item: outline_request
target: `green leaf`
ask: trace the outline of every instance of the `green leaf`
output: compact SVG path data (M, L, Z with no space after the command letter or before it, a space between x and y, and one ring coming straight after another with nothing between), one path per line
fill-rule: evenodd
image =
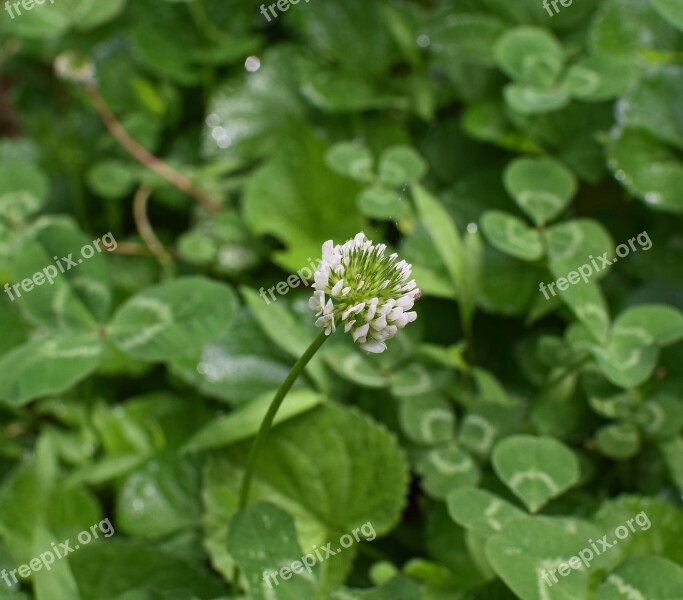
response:
M428 495L441 500L445 499L451 490L461 486L470 486L475 485L479 482L481 475L478 465L466 451L456 447L430 449L418 463L416 471L422 476L422 487Z
M547 30L535 27L523 26L509 30L499 38L495 45L494 52L496 64L512 79L521 83L544 86L552 84L558 76L563 66L564 60L562 45Z
M521 115L537 115L553 112L563 108L568 105L570 101L570 97L567 91L561 88L554 89L524 84L508 84L503 91L503 95L506 103L512 110Z
M368 148L361 144L353 142L341 142L329 148L325 155L325 162L335 173L349 177L364 182L372 181L374 176L373 167L373 158Z
M38 211L43 205L47 197L48 185L48 180L41 170L32 163L22 163L10 165L6 164L0 165L0 206L2 206L2 213L0 221L7 221L17 224L22 222L30 215Z
M246 301L247 305L263 330L272 342L295 359L299 358L311 344L313 339L307 331L303 329L283 303L266 303L260 295L250 288L243 286L240 290ZM328 377L323 366L321 356L317 355L310 360L305 370L322 390L327 390L329 386ZM294 276L297 280L297 287L300 282L298 276Z
M505 23L501 20L488 14L460 13L453 12L445 18L434 18L425 31L430 41L430 51L439 56L442 60L452 62L461 61L474 62L486 65L493 65L494 61L493 49L496 41L505 30Z
M398 521L404 505L408 482L405 458L395 439L384 428L356 410L329 404L315 409L279 425L273 430L257 462L251 497L253 501L266 500L285 510L294 517L303 553L310 552L314 544L322 546L370 520L378 536L388 532ZM240 443L218 453L208 462L203 496L206 504L205 525L209 534L207 546L214 562L228 577L231 571L231 562L224 552L227 519L233 515L237 507L238 491L251 443ZM329 585L340 583L357 549L355 545L326 561Z
M96 244L79 231L73 220L63 217L45 217L40 219L26 232L15 256L15 270L17 279L27 284L18 290L22 297L14 299L30 321L51 329L82 329L93 331L107 319L111 302L111 293L105 260L101 252L96 252ZM100 243L100 250L105 248L104 243ZM26 287L31 287L30 291L26 291Z
M256 434L273 399L273 392L268 394L255 398L224 417L220 417L208 423L198 431L185 443L183 450L190 452L195 452L223 446L247 439ZM326 397L306 389L290 391L280 407L273 422L276 425L308 411L326 401Z
M553 519L542 517L512 519L506 523L501 532L488 539L485 546L486 557L495 571L518 598L525 600L583 600L588 597L588 575L583 563L579 561L579 570L573 570L570 566L568 576L558 576L558 566L577 556L586 547L590 539L600 539L601 531L591 524L574 519ZM590 566L597 569L604 566L610 555L606 553L594 558ZM555 568L555 574L549 574Z
M641 446L641 441L639 433L637 429L634 425L627 423L620 423L606 425L602 427L596 432L595 441L598 448L603 455L616 460L623 460L631 458L637 454Z
M282 142L275 157L251 176L246 185L243 200L243 207L246 221L257 234L271 234L283 242L287 250L276 253L274 259L287 271L296 271L312 257L320 256L322 243L329 238L339 243L351 238L363 229L363 220L355 209L355 201L358 191L358 185L344 177L332 174L323 161L324 147L307 129L299 127Z
M191 353L210 341L229 328L235 315L237 304L235 295L230 287L201 277L187 277L151 287L131 298L119 308L107 329L109 338L124 352L130 356L145 360L167 360Z
M610 334L609 340L604 347L593 347L592 351L603 373L613 384L626 388L632 388L646 381L654 370L658 356L658 346L675 342L683 337L682 318L680 311L664 305L641 305L629 309L617 318Z
M416 182L423 178L427 171L428 166L424 159L414 150L408 146L394 146L384 151L380 159L379 166L379 177L386 184L390 186L401 186L405 184Z
M174 599L187 598L190 589L194 598L205 600L213 600L225 592L225 585L209 574L185 560L157 548L147 547L135 542L116 539L111 539L88 548L87 552L78 552L69 558L82 600L121 600L133 590L138 590L143 582L145 593ZM179 592L185 596L178 596Z
M209 100L202 140L203 155L209 158L233 158L240 161L261 157L277 150L280 140L287 135L290 119L299 117L303 110L303 103L299 97L296 73L292 67L297 61L297 55L289 48L277 46L263 53L259 70L254 73L249 73L243 81L229 80L218 88ZM183 52L182 46L178 45L178 51Z
M267 600L274 597L284 600L312 600L316 599L315 588L316 576L308 562L317 562L315 555L309 554L304 558L308 561L305 566L301 561L302 555L292 517L282 510L271 504L260 502L247 507L235 515L231 521L228 539L228 549L245 575L250 596L255 600ZM290 572L285 574L286 580L278 571L287 567ZM295 562L299 562L293 569L291 568Z
M678 49L680 34L655 12L653 2L644 3L639 0L610 0L604 4L596 14L589 29L589 45L595 54L607 54L640 62L647 51L664 52Z
M412 214L412 210L408 201L404 196L402 192L382 186L372 186L367 188L361 193L357 199L357 205L358 209L364 216L372 219L398 221L408 219Z
M443 398L431 395L409 396L399 398L399 417L403 431L414 442L418 444L430 445L451 440L454 436L455 416L452 408Z
M506 406L493 402L483 393L472 409L463 417L458 437L460 444L470 452L481 458L487 458L497 441L520 431L523 427L521 414L518 408L513 406Z
M664 395L658 395L657 397L651 398L642 404L637 413L636 418L638 424L648 439L665 440L674 437L683 427L683 406L674 396Z
M543 257L545 252L539 232L533 229L520 219L503 211L492 210L484 213L480 223L483 231L490 243L501 252L522 260L535 261Z
M447 269L452 281L457 288L461 290L464 274L464 261L462 241L454 222L439 200L418 184L413 184L412 189L416 206L421 219L428 231L439 255Z
M521 510L505 500L486 490L473 487L461 487L449 493L447 499L448 513L455 522L485 538L500 531L507 522L515 518L525 516Z
M683 513L667 500L654 497L638 496L623 494L619 497L604 502L592 519L603 532L613 532L619 527L629 527L629 536L619 540L620 551L625 558L651 555L664 556L680 564L683 564L683 548L680 543L680 539L683 534Z
M117 526L128 535L152 539L157 539L200 524L201 512L199 493L199 469L192 461L185 457L178 457L174 452L157 456L132 473L123 481L116 498Z
M679 0L652 0L652 7L669 23L683 32L683 3Z
M65 392L89 375L97 368L103 358L104 346L101 340L94 334L66 332L41 339L35 339L17 347L0 357L0 400L15 405L21 405L39 397Z
M115 160L105 160L97 163L89 170L86 176L89 187L97 194L108 199L116 199L125 197L131 192L138 178L136 167L126 162Z
M625 593L635 598L647 598L647 600L669 600L679 596L683 587L683 568L668 560L657 556L647 556L629 559L607 576L602 584L596 591L595 600L622 600Z
M568 205L577 191L577 184L572 172L556 160L548 158L531 159L527 158L513 160L506 168L503 179L506 189L523 211L538 225L543 225L559 216Z
M614 257L614 242L611 235L602 224L591 219L576 219L554 225L546 229L544 236L547 247L549 266L551 271L556 278L565 277L569 279L569 287L586 285L592 281L600 279L608 273L611 265L618 259ZM577 271L577 277L570 277L571 271ZM607 261L601 260L603 256Z
M614 324L614 331L624 335L629 333L642 339L643 343L664 346L672 344L683 339L683 314L680 310L664 304L645 304L629 308L619 315Z
M492 456L492 464L497 475L517 497L521 499L531 512L536 512L550 500L562 494L579 480L579 466L575 455L568 447L553 438L524 435L515 435L504 439L495 446Z
M296 17L301 19L307 44L317 52L338 62L348 71L365 75L370 74L376 77L387 70L398 57L398 49L392 39L381 10L381 6L376 4L368 4L363 0L349 0L343 4L311 3L300 7Z
M683 187L683 168L674 152L649 133L638 129L623 128L617 131L610 139L608 145L608 165L616 178L632 194L643 200L646 205L655 210L679 213L683 213L683 201L680 191Z
M572 65L561 85L574 97L585 101L598 102L612 99L626 91L636 74L636 70L631 62L606 55L598 55L582 59Z
M388 386L389 378L372 358L355 347L347 344L333 343L323 349L323 358L328 367L340 376L362 387L375 388L383 388Z
M422 591L416 582L406 577L394 577L389 581L378 587L369 589L356 590L343 586L332 592L329 597L329 600L423 600Z
M198 350L192 353L174 360L171 364L172 371L185 381L197 388L210 397L231 402L240 403L262 394L269 393L278 388L289 372L294 363L286 353L279 350L263 332L252 314L245 310L241 310L227 331ZM295 388L303 385L304 380L300 378L294 383Z
M637 85L632 86L624 96L618 116L618 123L621 127L641 130L649 133L662 142L672 145L683 151L683 123L681 123L681 109L677 101L683 93L683 70L681 66L669 65L646 70L640 79Z

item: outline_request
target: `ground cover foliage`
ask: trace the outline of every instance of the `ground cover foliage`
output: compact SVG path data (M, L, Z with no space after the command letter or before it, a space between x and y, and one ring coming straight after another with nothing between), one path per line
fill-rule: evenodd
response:
M108 234L117 242L30 290L0 296L0 568L10 570L108 517L117 531L11 587L0 583L1 600L198 600L253 599L476 600L683 599L683 274L683 109L683 4L678 0L583 0L546 11L540 0L301 1L267 22L255 2L214 0L55 0L0 21L0 285L15 285ZM275 390L317 333L306 284L276 286L320 257L323 241L341 243L362 231L411 263L422 297L416 304L418 319L389 342L385 353L367 354L339 329L322 347L286 399L257 465L250 506L236 514L249 447ZM369 522L377 533L274 587L262 580L263 571L279 569ZM543 575L641 513L651 522L550 586ZM176 174L162 177L157 156Z

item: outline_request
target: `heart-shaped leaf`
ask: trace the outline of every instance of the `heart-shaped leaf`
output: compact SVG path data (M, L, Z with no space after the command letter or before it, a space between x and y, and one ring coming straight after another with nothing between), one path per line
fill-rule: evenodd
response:
M487 537L500 531L506 523L512 519L526 516L521 510L505 500L486 490L473 487L461 487L449 492L447 499L447 505L449 514L454 521L483 537Z
M386 184L390 186L398 186L419 181L427 171L427 164L423 158L414 150L410 147L406 146L395 146L386 150L381 156L379 166L379 175L381 180Z
M561 45L546 29L525 26L512 29L505 33L496 43L494 53L496 63L506 74L517 82L543 86L552 84L560 73L564 62L563 50Z
M651 600L671 600L681 597L681 590L683 590L683 568L675 563L657 556L644 556L627 560L614 571L606 576L604 583L598 588L594 596L595 600L622 600L626 597Z
M485 212L481 220L482 229L489 242L500 251L520 259L530 261L538 260L544 256L544 250L540 234L518 218L502 211L493 210Z
M536 512L550 500L562 494L579 480L579 466L576 456L568 447L553 438L524 435L509 436L496 445L492 454L492 464L497 475L516 496L520 498L531 512Z
M572 172L556 160L549 158L520 158L509 164L505 171L503 180L507 191L514 199L523 211L532 218L537 225L543 225L558 216L567 206L576 192L577 184Z
M333 146L326 152L325 161L330 168L338 174L350 177L359 181L363 181L367 182L372 180L374 175L373 170L373 158L368 148L360 144L352 142L342 142Z

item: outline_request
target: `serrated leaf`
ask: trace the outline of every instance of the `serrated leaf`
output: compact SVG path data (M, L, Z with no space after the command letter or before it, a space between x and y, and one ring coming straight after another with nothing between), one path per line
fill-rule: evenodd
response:
M384 428L356 410L330 404L315 409L279 425L271 432L258 460L251 495L252 501L270 501L293 516L303 553L309 553L314 544L322 546L370 520L378 537L390 530L399 519L407 490L407 466L402 452L395 439ZM236 511L239 487L250 448L250 443L240 443L219 452L210 460L206 471L204 497L207 510L205 524L210 533L207 546L215 564L229 577L232 563L224 552L227 519ZM357 550L355 545L326 561L329 585L340 583Z
M562 494L579 480L579 466L575 455L568 447L553 438L524 435L516 435L504 439L496 445L492 454L492 464L497 475L516 496L520 498L531 512L536 512L550 500Z

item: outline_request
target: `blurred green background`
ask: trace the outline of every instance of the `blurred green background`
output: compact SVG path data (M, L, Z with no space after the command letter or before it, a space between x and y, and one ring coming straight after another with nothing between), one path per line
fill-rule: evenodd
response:
M257 2L238 0L58 0L0 10L0 285L17 285L71 254L83 262L17 297L0 293L0 569L11 570L108 517L117 531L11 587L0 582L0 600L224 600L228 598L364 600L615 600L627 589L647 600L683 600L683 373L683 233L683 2L676 0L583 0L544 8L542 0L310 0L265 19ZM360 351L340 329L296 382L258 464L252 507L234 517L250 442L276 388L317 333L308 303L310 282L299 281L267 304L259 295L318 259L323 241L341 243L361 231L409 261L423 296L415 306L419 318L375 356ZM371 521L378 539L357 544L271 590L261 580L263 570L279 568ZM644 511L653 524L550 587L541 576ZM600 256L619 262L575 284L569 274ZM562 278L572 285L547 299L538 287ZM99 238L110 242L89 259L81 249Z

